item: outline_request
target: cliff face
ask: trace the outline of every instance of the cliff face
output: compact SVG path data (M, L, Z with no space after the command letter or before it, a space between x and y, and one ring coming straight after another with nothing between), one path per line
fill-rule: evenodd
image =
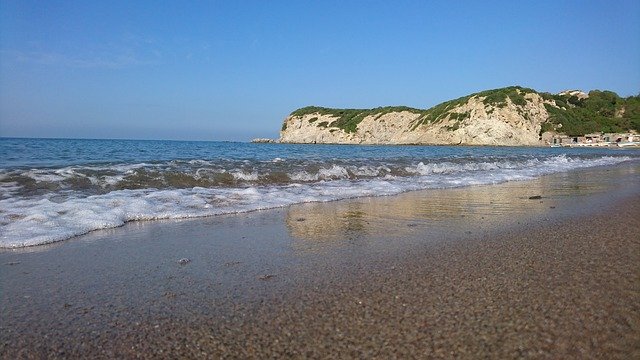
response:
M537 94L514 89L525 100L518 105L508 96L499 103L486 102L487 96L475 95L440 105L440 109L435 108L425 111L414 109L402 109L397 111L369 110L351 130L340 125L341 115L339 110L334 112L320 108L316 111L310 107L308 111L296 112L286 118L280 136L280 142L287 143L381 144L429 144L448 145L452 144L479 145L538 145L541 126L549 116L544 106L544 99Z
M415 109L404 107L393 107L370 109L334 109L315 107L303 108L295 111L285 119L279 139L281 143L382 144L486 145L516 146L521 145L541 145L541 134L546 131L560 130L564 123L578 117L573 115L572 111L581 110L580 106L589 106L589 94L573 91L553 95L519 87L507 88L485 91L443 103L427 110ZM625 104L619 106L623 114ZM630 99L620 99L621 103Z

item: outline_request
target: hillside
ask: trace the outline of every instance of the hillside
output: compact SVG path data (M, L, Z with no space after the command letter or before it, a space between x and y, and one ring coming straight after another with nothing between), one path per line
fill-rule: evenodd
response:
M566 91L559 94L540 93L532 89L515 86L476 93L440 104L426 110L400 106L369 109L335 109L310 106L293 111L284 121L279 142L288 143L398 144L454 144L477 145L539 145L542 132L553 131L574 136L595 132L623 132L631 130L640 131L640 96L622 98L613 92L593 90L587 94L579 91Z

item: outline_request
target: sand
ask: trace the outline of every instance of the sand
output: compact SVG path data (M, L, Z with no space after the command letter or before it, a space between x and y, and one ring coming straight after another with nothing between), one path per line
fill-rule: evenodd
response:
M193 220L131 223L121 228L96 232L50 246L0 252L0 353L2 358L180 358L602 358L613 359L640 358L640 168L632 163L550 176L532 181L441 191L422 191L393 197L360 199Z

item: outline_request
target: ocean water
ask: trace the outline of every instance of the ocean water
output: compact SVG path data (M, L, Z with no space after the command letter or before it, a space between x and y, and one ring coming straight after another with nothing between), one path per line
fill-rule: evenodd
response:
M548 174L589 167L611 165L627 161L640 161L640 150L488 147L305 145L162 141L45 139L20 139L0 138L0 248L13 248L39 245L63 240L95 230L120 226L129 221L200 217L268 209L306 202L322 202L366 196L386 196L414 190L461 187L531 179Z

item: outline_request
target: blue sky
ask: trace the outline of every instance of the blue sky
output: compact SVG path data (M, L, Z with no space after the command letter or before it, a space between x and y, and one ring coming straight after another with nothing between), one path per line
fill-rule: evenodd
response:
M309 105L366 108L389 105L403 105L424 108L477 91L518 84L541 91L557 92L567 89L608 89L626 97L640 93L640 1L274 1L56 1L0 0L0 136L212 140L248 140L254 137L277 137L283 118L296 108Z

